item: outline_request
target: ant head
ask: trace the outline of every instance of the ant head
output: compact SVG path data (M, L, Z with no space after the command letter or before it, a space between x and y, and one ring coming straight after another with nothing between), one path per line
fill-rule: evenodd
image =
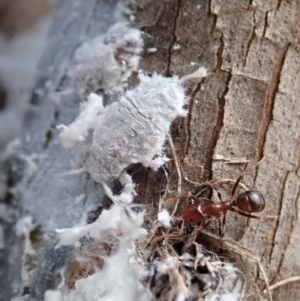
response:
M259 212L263 210L265 206L265 201L264 197L261 192L260 192L256 190L248 190L238 195L237 199L233 202L233 205L239 207L237 208L245 212L251 212L249 213L255 212Z

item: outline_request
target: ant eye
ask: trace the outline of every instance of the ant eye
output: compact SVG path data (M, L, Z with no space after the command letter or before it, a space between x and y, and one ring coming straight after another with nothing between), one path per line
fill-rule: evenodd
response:
M235 205L241 210L247 212L259 212L263 210L265 206L265 201L264 197L261 192L260 192L256 190L249 190L240 194L237 198L235 202Z

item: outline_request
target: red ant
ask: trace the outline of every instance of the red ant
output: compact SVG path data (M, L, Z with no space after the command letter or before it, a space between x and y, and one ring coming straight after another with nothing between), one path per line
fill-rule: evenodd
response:
M243 216L251 218L261 218L258 216L250 213L259 212L263 210L265 206L265 201L264 197L260 191L254 190L248 190L240 194L234 199L234 195L239 184L243 177L243 174L239 176L239 177L235 183L231 192L231 196L229 200L223 201L220 193L218 191L218 197L221 202L219 203L215 203L211 200L203 197L198 197L195 202L182 211L182 218L185 223L196 224L202 224L212 217L217 217L224 213L224 220L226 214L228 210L238 213Z

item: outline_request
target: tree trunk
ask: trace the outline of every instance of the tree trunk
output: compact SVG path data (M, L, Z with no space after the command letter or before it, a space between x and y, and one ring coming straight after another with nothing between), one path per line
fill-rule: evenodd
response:
M298 220L300 187L299 175L300 135L299 127L300 115L300 105L297 97L300 87L299 27L300 1L207 1L203 0L141 1L135 5L136 26L144 31L144 52L139 66L144 73L183 76L193 72L200 66L206 66L210 74L200 81L193 81L186 87L191 98L188 107L188 117L178 119L172 124L171 133L182 177L180 181L174 160L167 164L169 197L176 196L180 184L182 193L189 191L196 194L200 187L190 181L198 182L227 180L217 188L225 199L229 198L232 185L244 169L245 163L249 162L243 181L247 187L255 187L265 195L266 206L259 219L247 219L231 212L227 216L225 235L229 252L231 239L237 242L259 259L271 285L288 278L300 275L299 252L300 229ZM84 213L95 209L103 194L101 187L85 174L62 181L58 174L75 167L80 151L79 147L69 152L61 148L55 126L62 123L69 124L77 115L79 98L64 96L59 104L52 101L54 92L67 90L70 84L66 74L76 49L82 40L104 32L120 18L116 12L118 1L79 1L76 6L69 0L60 3L49 39L49 45L41 63L41 75L31 101L36 108L28 114L24 130L24 138L27 142L18 152L13 164L14 171L10 176L11 189L15 186L13 203L22 213L31 215L44 233L58 228L74 226L80 222ZM46 289L55 288L55 274L63 264L67 251L53 250L54 241L50 239L40 252L39 264L48 264L47 270L40 271L34 287L29 288L37 299L41 299ZM155 206L166 189L166 177L163 171L139 170L133 174L139 196L143 201ZM272 290L274 300L299 300L300 282L293 281ZM247 261L243 255L238 258L247 268L261 290L265 288L263 276L253 261ZM36 168L32 173L20 171L24 166L21 154L32 160ZM14 250L21 256L20 243L16 238L11 238L6 254L9 259L9 250ZM7 279L16 278L17 268L21 263L17 260ZM170 142L165 144L170 157L176 159L170 148ZM234 255L242 253L235 248Z
M243 180L247 186L259 189L266 197L266 207L260 220L251 220L245 229L245 220L238 215L233 225L229 222L225 236L237 241L257 255L261 261L271 284L300 274L299 257L299 198L300 184L299 177L300 133L299 129L300 113L300 105L298 97L300 84L299 62L299 25L300 1L211 1L173 1L165 2L145 1L139 4L138 23L146 32L146 49L156 47L158 52L145 55L141 65L143 70L171 75L183 75L192 72L196 66L203 65L209 69L210 75L190 88L191 100L188 108L189 114L187 118L177 121L172 128L172 135L181 167L185 175L193 181L232 179L237 179L246 161L250 161ZM299 296L299 281L277 288L274 292L274 300L297 300ZM149 198L154 188L150 180L147 192ZM183 181L182 191L191 189L188 182ZM171 179L176 179L176 173L172 173ZM255 281L259 282L258 274ZM227 193L231 192L228 186Z

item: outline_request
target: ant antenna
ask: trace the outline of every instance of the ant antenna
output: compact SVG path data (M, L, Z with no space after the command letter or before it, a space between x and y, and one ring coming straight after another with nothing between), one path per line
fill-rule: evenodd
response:
M231 194L231 198L233 197L239 184L243 178L244 176L244 174L248 166L248 162L246 162L243 170L238 178L235 183L232 189Z

